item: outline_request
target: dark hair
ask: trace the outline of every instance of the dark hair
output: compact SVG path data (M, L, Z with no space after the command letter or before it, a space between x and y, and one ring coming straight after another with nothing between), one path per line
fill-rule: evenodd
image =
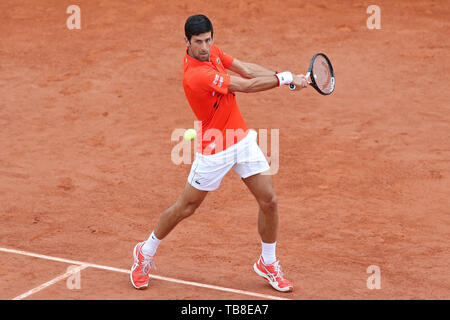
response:
M185 26L185 35L186 37L190 42L192 35L197 35L211 31L211 37L213 37L213 27L211 21L205 15L199 14L197 15L193 15L189 17L186 21Z

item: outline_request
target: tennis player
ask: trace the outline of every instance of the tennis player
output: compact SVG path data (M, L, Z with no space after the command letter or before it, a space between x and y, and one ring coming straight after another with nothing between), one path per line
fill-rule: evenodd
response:
M136 245L133 252L134 260L130 276L132 285L138 289L147 288L149 281L149 273L154 264L154 257L159 244L179 222L193 214L205 198L208 192L216 190L229 170L234 169L255 197L259 206L258 219L258 231L260 235L262 248L260 257L253 267L255 272L269 281L270 285L278 291L288 292L293 290L293 284L285 278L276 255L276 244L278 225L277 198L273 188L271 176L263 173L270 169L268 162L258 145L256 131L248 128L238 108L235 97L235 92L258 92L294 83L297 90L307 87L308 83L304 75L295 75L290 72L279 73L256 64L241 61L225 53L218 47L213 44L213 27L211 22L205 15L193 15L188 18L185 24L185 40L187 48L184 60L183 86L188 102L201 124L201 131L197 135L196 157L191 167L184 191L179 200L161 214L160 218L148 239ZM236 76L228 74L227 70L234 72Z

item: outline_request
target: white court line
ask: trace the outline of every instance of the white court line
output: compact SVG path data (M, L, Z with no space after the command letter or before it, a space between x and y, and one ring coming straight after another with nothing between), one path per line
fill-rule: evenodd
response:
M51 286L59 281L69 277L70 276L88 267L87 265L81 265L77 267L76 267L57 277L26 292L12 299L13 300L21 300L29 296L42 290L47 287Z
M291 300L289 299L276 296L268 295L247 291L206 284L195 282L182 280L166 277L155 275L150 275L150 278L171 282L199 287L228 292L245 295L268 299L277 300ZM73 260L61 258L29 252L18 250L0 247L0 251L28 256L65 263L74 264L86 267L90 267L105 270L129 274L131 270L117 268L94 264Z

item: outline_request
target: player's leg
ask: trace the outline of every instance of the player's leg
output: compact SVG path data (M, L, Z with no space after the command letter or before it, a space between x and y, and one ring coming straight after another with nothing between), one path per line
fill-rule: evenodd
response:
M160 243L171 231L179 222L193 214L203 201L209 191L216 190L219 186L222 179L234 164L233 158L227 157L222 157L222 154L207 156L197 154L188 177L183 194L179 200L162 213L155 228L147 240L137 244L134 250L134 264L130 275L131 281L134 287L140 289L148 286L150 269L153 265L153 258Z
M272 177L269 175L256 174L249 177L242 179L248 188L255 197L259 207L258 216L258 229L261 239L264 243L272 243L276 242L278 227L278 219L277 198L273 186Z
M157 238L161 240L166 237L175 226L184 219L192 215L200 205L206 196L208 192L194 188L192 185L187 182L183 193L180 199L162 213L158 222L154 230L154 234Z
M259 260L254 264L253 268L256 273L268 280L272 287L279 291L288 292L293 290L293 284L285 278L280 265L276 257L276 242L278 227L278 219L277 198L273 188L272 177L269 175L256 174L243 179L244 182L255 197L259 205L258 220L258 230L261 237L262 251Z
M273 188L272 177L268 174L261 174L271 169L264 154L256 142L257 134L255 130L250 130L246 138L244 138L238 146L237 155L237 162L233 168L243 180L251 192L255 197L259 205L258 222L258 229L262 241L266 243L273 243L276 241L278 225L277 198Z
M134 263L131 269L130 278L132 284L135 288L140 289L146 288L148 286L150 269L154 266L154 256L159 245L163 238L167 236L170 232L179 222L193 214L200 205L206 196L207 192L208 191L198 190L188 183L186 183L184 191L180 199L162 213L154 230L147 240L139 243L135 246L133 253L134 259Z
M260 259L253 266L255 272L259 275L267 279L272 286L277 290L285 292L293 290L293 285L284 276L279 263L276 257L276 242L278 230L278 208L277 197L274 190L271 175L266 174L270 167L262 151L259 147L256 141L256 132L249 132L248 138L243 139L244 143L240 144L237 156L238 160L234 167L235 171L239 174L248 188L255 197L259 207L258 214L258 231L261 237L261 245L262 247Z

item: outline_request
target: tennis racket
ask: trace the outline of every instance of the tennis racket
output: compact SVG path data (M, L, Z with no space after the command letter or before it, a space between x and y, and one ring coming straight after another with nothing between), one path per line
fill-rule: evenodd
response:
M334 90L335 86L335 80L333 68L330 61L326 55L322 53L317 53L312 57L306 77L308 79L310 76L310 81L308 80L309 84L322 95L327 95L331 94ZM294 84L290 84L289 87L291 90L295 90L296 86Z

